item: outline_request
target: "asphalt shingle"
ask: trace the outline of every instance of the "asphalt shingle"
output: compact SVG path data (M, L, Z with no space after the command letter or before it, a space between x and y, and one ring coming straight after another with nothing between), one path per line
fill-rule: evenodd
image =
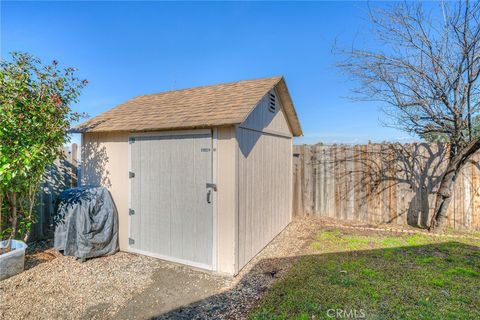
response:
M122 131L148 131L187 128L202 128L238 124L243 122L255 106L267 92L278 85L282 86L280 97L283 104L292 129L295 136L302 135L299 123L285 84L282 77L273 77L253 80L247 80L166 92L145 95L133 98L75 127L73 132L99 132Z

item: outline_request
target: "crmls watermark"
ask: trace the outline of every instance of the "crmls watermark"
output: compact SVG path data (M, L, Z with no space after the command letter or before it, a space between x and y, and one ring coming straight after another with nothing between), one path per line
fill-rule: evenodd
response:
M329 318L342 319L362 319L366 317L366 315L365 310L361 309L329 309L325 312Z

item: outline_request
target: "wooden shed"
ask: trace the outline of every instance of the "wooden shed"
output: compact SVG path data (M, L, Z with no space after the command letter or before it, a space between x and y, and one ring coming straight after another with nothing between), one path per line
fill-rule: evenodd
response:
M143 254L167 260L234 275L281 231L290 223L292 215L292 138L303 134L285 82L281 76L150 94L134 98L77 126L74 130L82 133L82 169L81 180L83 185L102 185L109 188L119 212L119 237L121 250Z

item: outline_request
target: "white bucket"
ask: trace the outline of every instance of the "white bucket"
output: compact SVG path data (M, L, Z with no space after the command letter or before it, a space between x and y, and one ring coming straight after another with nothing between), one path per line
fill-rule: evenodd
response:
M23 241L17 240L11 240L11 246L12 250L6 253L0 255L0 280L6 279L23 271L24 269L25 254L25 250L27 246ZM5 240L0 242L0 248L5 248L8 242L9 241Z

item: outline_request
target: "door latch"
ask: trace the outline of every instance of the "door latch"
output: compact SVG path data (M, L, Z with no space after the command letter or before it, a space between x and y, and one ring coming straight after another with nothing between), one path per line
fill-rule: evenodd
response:
M213 189L213 191L217 191L217 185L214 183L206 183L206 187L209 188Z
M207 203L212 203L212 190L215 191L217 191L217 187L216 184L212 183L206 183L206 188L208 188L207 195Z

